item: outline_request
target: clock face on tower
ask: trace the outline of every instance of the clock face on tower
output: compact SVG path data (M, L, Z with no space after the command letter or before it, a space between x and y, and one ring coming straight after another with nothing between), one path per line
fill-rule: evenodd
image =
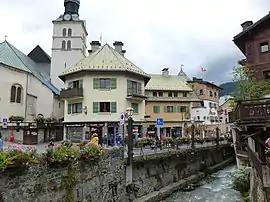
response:
M65 22L66 21L70 21L71 19L71 15L69 14L65 14L64 17Z

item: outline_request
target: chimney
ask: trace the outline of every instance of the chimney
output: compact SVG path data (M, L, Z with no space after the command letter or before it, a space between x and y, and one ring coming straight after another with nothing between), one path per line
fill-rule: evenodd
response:
M126 52L127 51L122 49L124 44L123 42L119 41L115 41L113 44L115 51L122 55L123 57Z
M98 41L93 41L90 43L91 47L91 52L89 51L87 52L91 53L92 51L92 53L98 50L101 45L102 44Z
M169 75L169 68L165 68L163 69L162 70L162 75L166 77L170 76Z
M253 21L246 21L240 25L242 26L243 30L244 31L252 25L253 25Z

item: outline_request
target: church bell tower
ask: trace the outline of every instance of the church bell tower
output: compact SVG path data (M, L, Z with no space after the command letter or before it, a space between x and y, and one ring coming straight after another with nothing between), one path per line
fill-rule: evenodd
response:
M86 22L80 19L79 20L79 16L80 0L64 0L64 6L65 10L63 14L59 16L59 18L53 21L53 39L52 46L51 69L51 80L54 85L60 89L66 87L62 80L58 76L64 72L68 68L74 65L81 60L86 57L86 53L87 47L86 48L88 34L86 30Z

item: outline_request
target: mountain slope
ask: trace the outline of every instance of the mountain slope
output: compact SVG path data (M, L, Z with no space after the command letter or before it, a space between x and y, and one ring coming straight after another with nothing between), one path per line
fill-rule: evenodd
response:
M220 92L220 98L221 96L230 95L236 90L237 86L237 82L227 82L220 85L220 87L224 89Z

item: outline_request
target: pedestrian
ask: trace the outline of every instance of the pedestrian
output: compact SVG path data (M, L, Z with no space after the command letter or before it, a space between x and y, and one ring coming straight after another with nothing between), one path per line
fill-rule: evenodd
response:
M94 143L98 145L99 143L99 139L97 134L95 133L94 133L91 140L91 143Z
M3 141L1 131L0 134L0 152L3 151Z

